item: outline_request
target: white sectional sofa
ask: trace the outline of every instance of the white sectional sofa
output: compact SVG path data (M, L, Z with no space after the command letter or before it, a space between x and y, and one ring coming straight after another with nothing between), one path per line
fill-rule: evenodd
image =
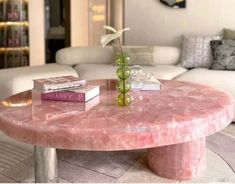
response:
M0 99L3 99L13 94L32 88L33 84L31 79L55 76L68 75L79 76L84 79L101 79L116 78L115 72L117 67L114 64L114 52L112 47L98 47L84 48L79 47L75 48L66 48L59 51L56 57L56 64L52 64L41 66L0 70ZM160 47L156 46L154 49L154 60L157 66L143 66L143 70L147 72L153 72L157 75L159 79L176 80L196 82L212 86L228 92L235 97L235 71L218 71L200 68L188 70L179 65L180 53L180 49L175 47Z
M81 78L88 79L99 79L116 78L116 71L117 67L114 63L114 54L113 47L104 47L106 48L98 47L91 48L66 48L61 50L57 53L56 60L57 64L65 65L69 65L75 69L78 73ZM153 72L161 79L165 79L170 80L186 72L187 70L177 65L179 61L180 53L180 49L175 47L154 47L154 60L156 64L156 67L150 66L142 66L145 71L149 72Z
M191 82L195 82L211 86L228 92L235 97L235 71L227 71L213 70L202 68L197 68L188 70L180 66L179 62L180 60L181 50L176 47L164 47L154 46L154 60L157 66L142 66L143 70L147 72L154 72L159 79L187 81ZM91 48L66 48L59 51L56 58L58 64L65 65L69 65L75 69L78 73L81 78L88 79L97 79L112 78L116 78L116 74L115 72L117 67L113 64L114 62L114 52L112 47L108 47L104 48L100 47L95 47Z
M33 85L33 81L31 80L35 79L47 77L52 77L64 75L69 75L78 76L77 72L71 67L69 66L60 65L56 64L48 64L43 66L27 67L0 70L0 100L1 100L13 94L14 94L30 89L32 89Z

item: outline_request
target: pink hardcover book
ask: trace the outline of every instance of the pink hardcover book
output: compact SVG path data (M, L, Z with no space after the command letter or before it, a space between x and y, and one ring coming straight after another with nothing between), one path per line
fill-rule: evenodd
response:
M71 76L62 76L60 77L56 77L40 79L34 80L34 89L42 93L46 93L60 91L77 88L82 87L86 84L86 82L85 80L81 80L77 77Z
M81 102L86 102L91 99L100 94L100 90L99 86L93 85L88 85L82 88L70 90L61 91L57 92L43 93L41 95L41 99L44 100L64 101Z

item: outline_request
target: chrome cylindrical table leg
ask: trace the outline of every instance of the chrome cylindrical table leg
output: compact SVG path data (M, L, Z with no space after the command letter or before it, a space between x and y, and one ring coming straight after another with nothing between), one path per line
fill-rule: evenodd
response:
M47 148L39 146L34 146L35 162L35 182L38 183L57 183L59 182L58 171L58 167L56 149L54 148Z

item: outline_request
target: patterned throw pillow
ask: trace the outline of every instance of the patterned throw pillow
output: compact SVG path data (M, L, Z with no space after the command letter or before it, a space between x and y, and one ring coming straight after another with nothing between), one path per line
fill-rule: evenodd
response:
M222 40L213 40L210 42L212 51L213 60L216 60L216 54L215 56L216 50L217 48L222 45Z
M210 46L210 42L213 40L217 40L222 39L218 36L214 36L198 37L183 36L182 48L181 63L182 66L189 69L194 68L209 68L211 65L213 60L212 55L211 47Z
M235 40L224 40L219 42L217 41L211 41L211 43L214 59L211 69L218 70L235 70Z
M154 47L145 46L141 47L131 46L124 46L124 51L128 53L130 57L130 65L154 66L156 65L154 61L153 55L154 51ZM115 50L115 52L116 54L120 52L120 49L115 45L113 45Z

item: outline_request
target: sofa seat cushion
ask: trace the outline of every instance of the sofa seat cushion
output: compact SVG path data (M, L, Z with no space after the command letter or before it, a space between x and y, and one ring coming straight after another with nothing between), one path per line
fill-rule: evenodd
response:
M228 92L235 97L235 84L233 81L234 78L235 80L235 71L227 71L217 70L213 70L198 68L199 69L195 69L191 70L176 78L176 80L184 81L193 82L199 83L211 86L221 90L227 91Z
M75 67L75 71L76 69L79 74L79 76L83 79L88 79L86 80L95 79L113 79L117 78L116 73L117 66L108 64L80 64L76 66ZM142 66L143 70L146 72L148 72L155 73L158 78L161 79L170 80L175 78L175 77L180 75L187 71L188 70L179 66L171 65L157 65L155 66Z
M10 69L5 69L1 70L0 75L0 84L1 88L0 99L3 99L9 96L23 91L28 90L33 88L33 79L43 78L50 77L63 76L67 75L78 76L77 72L71 67L69 66L60 65L56 64L46 64L48 65L29 67L25 67Z

